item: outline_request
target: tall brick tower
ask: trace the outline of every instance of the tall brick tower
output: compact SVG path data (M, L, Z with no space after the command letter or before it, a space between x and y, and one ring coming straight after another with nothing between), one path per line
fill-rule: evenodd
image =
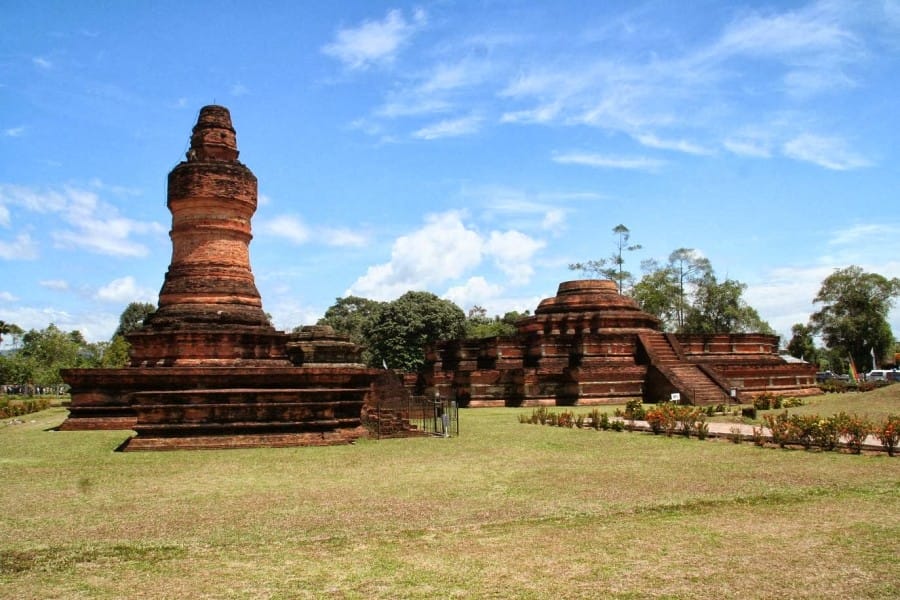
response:
M275 330L267 320L250 266L251 219L257 207L257 179L240 161L229 111L222 106L206 106L200 110L186 158L169 173L167 205L172 214L172 258L160 292L158 310L136 331L127 336L132 347L129 367L114 369L67 369L62 375L71 388L70 416L60 427L66 430L103 429L133 429L137 435L123 443L124 450L152 450L315 445L347 443L367 434L362 424L362 409L369 399L403 395L402 380L360 363L361 348L327 327L307 327L290 334Z
M271 327L265 314L250 266L249 245L252 238L250 221L257 208L257 179L247 167L239 161L235 131L227 107L211 105L202 108L192 134L186 158L169 173L167 205L172 214L172 258L160 293L158 310L149 318L142 329L130 335L132 366L215 365L248 365L278 361L287 364L284 335Z

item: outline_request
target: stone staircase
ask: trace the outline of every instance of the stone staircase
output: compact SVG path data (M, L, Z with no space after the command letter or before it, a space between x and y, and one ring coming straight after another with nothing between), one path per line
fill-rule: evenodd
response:
M730 399L722 382L712 373L702 366L686 361L677 340L672 335L656 332L639 333L639 338L650 360L650 364L666 379L672 387L680 393L682 400L695 405L726 404Z

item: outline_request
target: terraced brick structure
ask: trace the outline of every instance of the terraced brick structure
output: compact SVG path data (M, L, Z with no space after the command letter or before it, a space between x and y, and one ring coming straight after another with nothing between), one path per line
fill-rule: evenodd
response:
M815 384L815 366L789 363L778 357L778 336L759 334L676 335L661 332L658 318L641 311L633 299L619 294L615 282L600 280L579 280L560 283L556 296L542 300L533 315L519 320L515 336L443 342L428 350L426 364L418 385L429 394L437 393L457 400L461 406L585 405L622 403L635 398L649 403L669 400L677 392L682 402L700 405L727 404L767 391L797 395L820 393Z
M366 433L360 422L363 405L384 379L383 371L370 369L359 363L360 349L327 327L310 327L290 335L273 328L265 315L250 264L251 219L257 208L257 179L241 161L229 111L222 106L205 106L200 112L185 159L169 173L167 203L172 216L172 258L160 292L158 308L138 330L126 336L131 345L130 365L122 369L71 369L62 374L72 393L71 413L61 429L134 429L138 435L127 442L125 450L313 445L350 442Z

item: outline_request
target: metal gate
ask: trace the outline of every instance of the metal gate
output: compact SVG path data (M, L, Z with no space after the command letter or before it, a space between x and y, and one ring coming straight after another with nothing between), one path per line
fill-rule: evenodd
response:
M372 436L379 439L386 438L424 436L446 437L459 436L459 422L458 407L455 401L443 398L437 394L433 397L411 395L409 392L386 378L382 378L371 401L363 410L363 422Z

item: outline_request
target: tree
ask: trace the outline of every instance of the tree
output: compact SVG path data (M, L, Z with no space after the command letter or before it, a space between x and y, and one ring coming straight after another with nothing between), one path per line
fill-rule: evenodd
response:
M428 292L410 291L394 301L379 305L363 326L363 334L372 355L371 366L381 366L383 361L391 368L415 371L424 363L424 347L440 340L458 339L464 337L466 329L466 315L457 305Z
M353 295L342 298L336 298L335 303L327 309L323 317L316 324L331 326L335 332L349 336L353 342L361 344L365 343L364 334L365 326L377 309L385 303Z
M154 313L156 309L154 305L149 303L131 302L125 309L120 316L118 328L116 330L113 337L118 336L123 336L140 328L148 316Z
M888 279L879 274L866 272L856 265L835 271L825 279L813 302L823 307L811 315L810 324L821 336L827 348L838 350L853 358L855 365L861 369L872 362L872 352L877 357L882 357L889 353L894 343L894 337L887 319L895 300L900 294L900 278Z
M517 330L515 324L519 319L529 314L529 312L521 313L514 311L508 312L502 317L496 315L492 318L488 317L485 309L479 306L474 306L468 313L466 321L466 332L465 337L472 339L514 335Z
M61 330L54 324L50 324L46 329L40 331L31 330L23 335L23 346L17 354L24 361L23 365L27 366L31 381L24 382L42 386L63 384L59 373L60 369L84 366L92 366L86 359L87 355L81 351L87 344L79 331L65 332Z
M624 253L638 250L643 247L639 244L629 245L630 231L625 225L619 224L611 230L616 236L613 253L607 258L595 260L590 260L584 263L573 263L569 265L569 269L579 271L590 277L600 277L615 281L620 293L624 293L625 283L633 281L633 274L624 269L625 260Z
M818 363L819 354L814 343L814 336L815 332L813 327L801 323L797 323L792 326L792 336L787 345L787 351L792 356L806 360L812 363Z
M17 340L25 333L18 325L0 320L0 343L2 343L4 336L10 336L13 341L13 346L15 346Z
M710 262L695 250L687 248L680 248L670 253L666 266L661 266L653 259L642 262L642 268L646 273L635 286L633 295L643 310L659 317L662 321L666 330L684 331L685 325L685 318L692 303L691 297L701 281L713 272Z
M701 255L695 249L680 248L670 253L668 267L678 285L678 295L675 307L675 312L679 330L683 330L685 322L686 313L689 305L687 295L686 285L699 283L705 276L712 273L712 268L709 260Z
M772 328L760 317L758 313L743 300L742 295L747 285L728 278L720 283L711 271L698 282L694 295L694 302L687 310L687 314L682 331L686 333L745 333L749 332L772 333Z

